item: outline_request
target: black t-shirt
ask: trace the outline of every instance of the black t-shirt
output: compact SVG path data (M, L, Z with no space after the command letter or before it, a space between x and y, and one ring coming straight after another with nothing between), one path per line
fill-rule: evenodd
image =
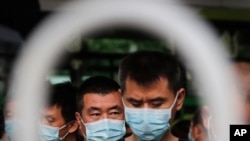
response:
M81 135L77 134L75 134L76 141L84 141L84 139Z

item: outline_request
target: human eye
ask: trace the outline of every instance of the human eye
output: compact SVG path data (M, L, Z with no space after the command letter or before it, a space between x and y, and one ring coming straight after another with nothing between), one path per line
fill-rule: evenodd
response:
M157 108L161 106L162 104L162 102L155 101L157 102L152 102L151 104L153 108Z
M133 107L141 107L142 106L142 102L138 101L130 101L131 105L133 105Z
M119 117L120 114L122 114L118 111L116 110L112 111L109 112L109 117L112 119L117 119L115 118Z
M95 118L100 116L100 113L94 112L95 113L91 113L90 116Z
M164 98L156 98L149 100L150 106L153 108L158 108L162 106L166 101Z
M56 120L54 118L50 117L46 117L46 120L50 123L52 123Z
M164 102L165 101L159 100L153 100L149 102L151 103L150 104L152 108L157 108L161 107Z
M117 111L113 111L115 112L111 112L110 115L119 115L121 113Z

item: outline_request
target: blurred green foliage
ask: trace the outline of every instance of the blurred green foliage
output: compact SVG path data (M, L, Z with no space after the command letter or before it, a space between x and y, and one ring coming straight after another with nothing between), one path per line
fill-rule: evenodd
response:
M155 41L145 40L141 40L123 39L115 39L103 38L101 39L91 39L87 40L87 44L89 48L88 48L90 52L109 53L129 53L134 52L138 50L155 50L167 52L170 52L170 50L166 48L166 46L164 43Z

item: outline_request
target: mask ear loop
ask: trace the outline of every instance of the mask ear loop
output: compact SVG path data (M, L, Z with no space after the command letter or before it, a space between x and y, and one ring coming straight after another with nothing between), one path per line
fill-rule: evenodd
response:
M72 122L74 121L70 121L70 122L66 124L59 128L59 131L67 126ZM60 139L61 141L65 139L65 138L69 133L68 131L63 137L59 137L59 141Z
M63 141L69 133L68 131L64 136L59 138L60 141Z
M58 129L60 130L66 127L68 124L66 124L61 127Z
M175 97L174 101L170 107L169 109L172 110L173 106L177 103L176 102L179 95L179 93L178 91Z
M87 140L87 137L83 131L82 133L83 137ZM81 118L81 122L85 127L86 128L85 124L81 117L79 118Z
M124 99L122 97L122 101L124 108L128 107L125 105Z

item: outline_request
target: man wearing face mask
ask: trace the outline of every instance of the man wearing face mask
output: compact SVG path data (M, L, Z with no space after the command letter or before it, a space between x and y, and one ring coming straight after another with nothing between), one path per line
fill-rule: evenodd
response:
M125 123L124 118L124 111L121 97L120 86L113 80L109 78L102 76L96 76L88 79L84 81L80 87L79 92L77 98L77 107L78 109L75 115L78 122L80 124L79 129L80 134L84 137L84 141L121 141L125 135L126 131Z
M125 118L133 133L130 137L126 138L126 141L167 141L178 140L174 138L170 131L170 125L174 118L177 111L181 109L184 101L185 95L185 75L183 69L175 58L169 55L165 54L161 52L153 51L139 51L125 57L122 61L119 68L119 79L123 96L123 100L125 108Z
M61 83L53 85L49 95L48 101L45 107L42 108L41 113L42 116L41 121L39 128L39 133L40 141L77 141L77 134L76 132L78 128L78 124L75 118L74 114L76 110L76 105L75 101L76 91L72 86L70 82L63 82L65 83Z

